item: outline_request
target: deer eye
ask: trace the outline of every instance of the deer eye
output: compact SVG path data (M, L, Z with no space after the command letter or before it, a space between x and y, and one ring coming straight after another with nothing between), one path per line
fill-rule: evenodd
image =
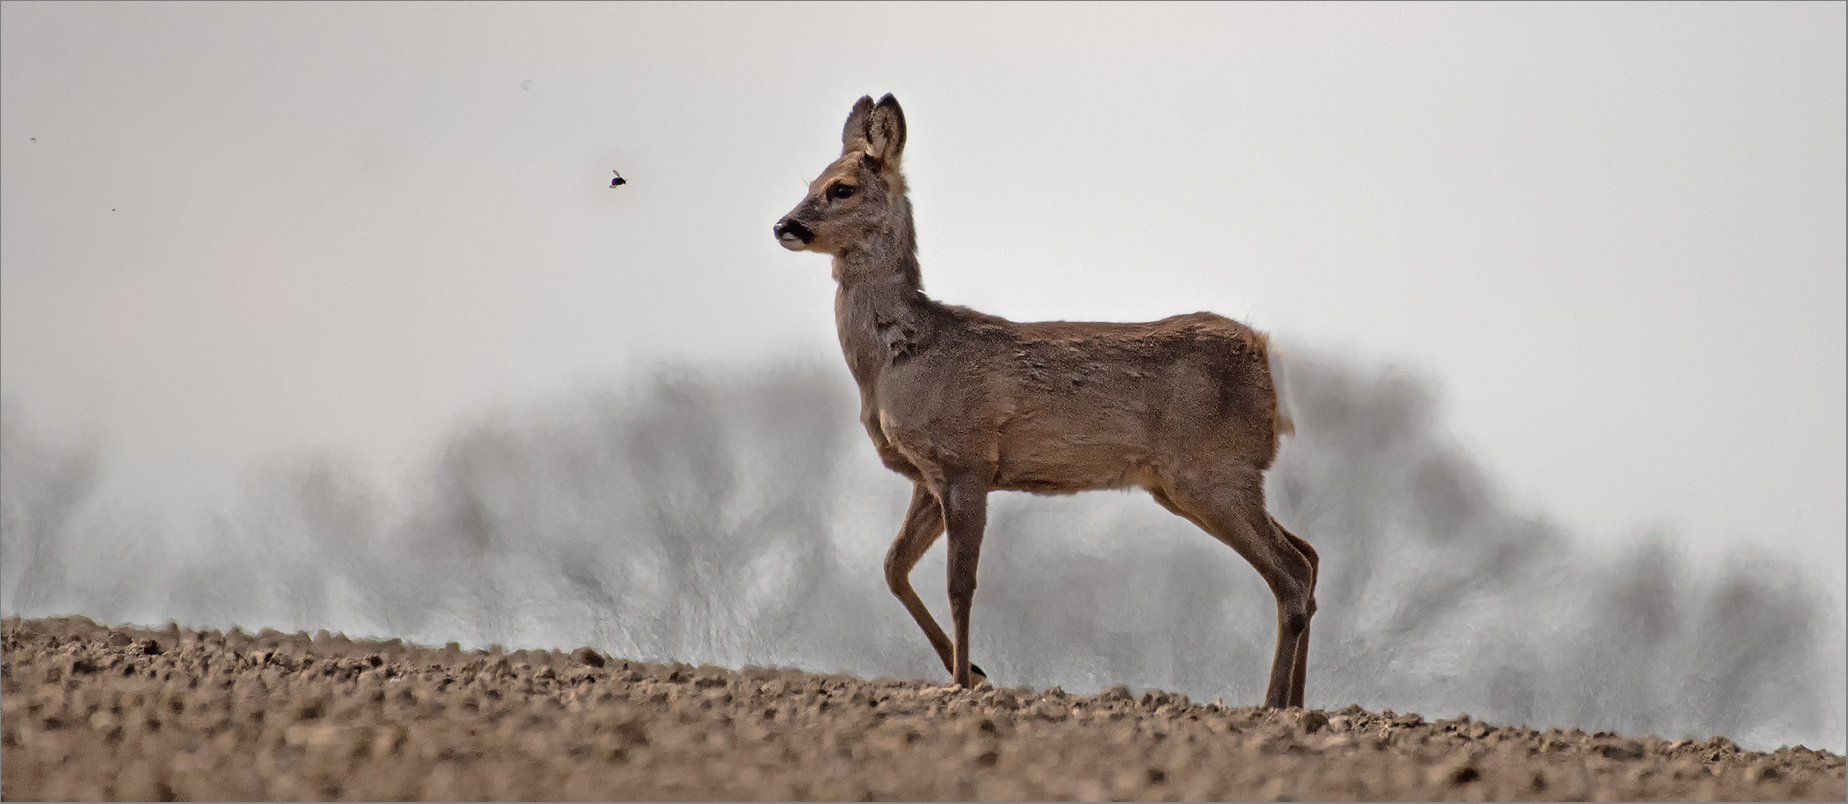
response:
M828 197L835 200L845 199L852 196L856 188L852 185L841 183L837 183L830 186L827 191Z

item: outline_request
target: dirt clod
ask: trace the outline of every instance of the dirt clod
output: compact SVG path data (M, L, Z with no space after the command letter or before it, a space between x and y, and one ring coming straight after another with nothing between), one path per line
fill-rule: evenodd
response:
M1608 759L1621 760L1632 760L1641 759L1646 753L1641 743L1637 741L1611 737L1600 738L1594 745L1592 750Z
M603 668L607 662L595 649L588 647L581 647L571 655L578 663L595 668Z
M1321 712L1311 710L1302 712L1299 722L1304 734L1313 734L1329 724L1330 720L1328 716Z
M1451 785L1460 785L1476 781L1481 778L1481 773L1472 765L1466 763L1455 765L1441 775Z
M653 665L607 658L589 647L570 652L435 649L329 635L104 628L80 617L0 622L0 798L108 800L423 799L1119 799L1350 800L1356 799L1583 800L1703 799L1844 800L1844 758L1799 746L1750 753L1722 737L1693 741L1494 726L1465 718L1427 723L1416 714L1374 713L1352 705L1333 712L1194 705L1185 695L1117 686L1096 696L984 686L965 691L935 681L868 680L787 670Z

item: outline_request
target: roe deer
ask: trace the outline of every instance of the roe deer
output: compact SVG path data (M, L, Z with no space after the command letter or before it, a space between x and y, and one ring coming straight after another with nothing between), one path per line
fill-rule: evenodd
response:
M922 292L912 214L900 165L907 129L900 105L889 93L876 103L865 96L854 105L844 127L842 154L810 184L807 196L772 230L783 247L832 255L837 332L861 397L861 420L883 463L915 484L908 512L884 562L888 585L918 622L958 686L969 687L984 676L970 662L970 615L989 490L1014 490L1048 494L1141 486L1165 507L1232 547L1262 575L1278 601L1278 637L1264 705L1301 707L1318 558L1311 546L1282 527L1264 508L1263 478L1292 423L1280 409L1266 335L1240 323L1205 311L1146 323L1017 322L932 300ZM910 585L908 572L948 525L948 589L955 639L952 645Z

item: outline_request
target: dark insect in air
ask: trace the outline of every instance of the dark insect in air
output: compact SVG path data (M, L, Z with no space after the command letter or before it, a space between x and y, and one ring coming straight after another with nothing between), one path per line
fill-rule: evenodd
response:
M626 184L626 179L623 178L618 171L613 171L612 171L616 176L611 180L610 187L612 189L622 185Z

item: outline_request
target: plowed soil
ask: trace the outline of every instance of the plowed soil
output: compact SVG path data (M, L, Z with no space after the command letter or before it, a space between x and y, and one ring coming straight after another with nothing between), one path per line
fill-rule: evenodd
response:
M1845 799L1843 757L1799 747L1748 753L1722 737L1696 742L1494 726L1466 719L1426 722L1416 715L1360 710L1282 712L1197 704L1180 695L1114 689L1097 696L987 687L965 692L934 682L875 680L792 671L639 664L589 651L491 653L297 634L106 628L81 618L5 621L0 630L0 798L21 799L1539 799Z

